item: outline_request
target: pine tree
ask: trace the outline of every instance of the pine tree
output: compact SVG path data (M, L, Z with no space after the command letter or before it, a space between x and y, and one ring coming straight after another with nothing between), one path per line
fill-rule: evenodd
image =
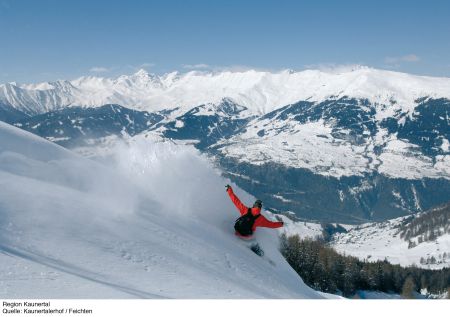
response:
M432 264L436 264L436 262L437 262L435 257L433 255L430 259L430 263Z
M414 281L414 279L410 276L408 276L404 283L401 294L403 298L409 299L413 299L414 297L413 293L416 287Z
M426 275L422 275L421 278L420 288L423 289L428 289L429 285L429 283L428 279Z

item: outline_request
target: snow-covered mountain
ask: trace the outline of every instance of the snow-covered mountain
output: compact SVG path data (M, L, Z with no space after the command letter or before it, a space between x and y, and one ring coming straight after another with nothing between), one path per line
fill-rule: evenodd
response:
M192 142L199 149L212 157L225 174L249 192L263 199L270 208L293 212L304 218L340 222L364 222L368 220L383 220L421 211L445 202L450 193L450 79L427 77L361 67L328 72L312 70L298 72L286 71L275 73L255 71L210 73L206 72L172 73L160 76L152 75L142 70L133 75L114 78L83 77L72 81L23 85L13 84L0 85L0 119L69 147L96 143L92 139L152 132L164 137Z
M265 252L262 258L250 250L247 244L234 236L233 223L237 215L224 190L225 181L196 150L155 139L136 137L116 149L114 160L103 164L81 157L49 141L4 123L0 122L0 240L0 297L5 298L322 298L326 296L307 287L279 253L277 234L274 230L262 229L256 232L256 240ZM238 193L245 202L255 199L236 187Z
M443 206L411 216L398 218L379 223L369 223L350 228L348 232L335 234L331 242L332 246L339 252L355 256L368 261L386 260L391 263L406 266L414 265L425 268L438 269L445 267L450 267L450 203Z
M343 176L361 176L368 173L378 172L393 178L419 179L424 177L450 179L450 160L448 144L450 118L447 113L450 109L450 100L439 100L429 99L416 102L415 112L410 114L403 112L379 120L378 115L383 112L385 107L359 99L338 98L318 103L304 101L286 106L250 121L242 131L231 138L222 140L218 145L227 157L237 157L245 161L258 165L270 162L275 162L291 167L308 169L317 174L339 178Z
M35 114L63 108L67 106L100 106L106 104L119 104L125 107L150 112L179 107L186 111L193 106L208 103L218 103L224 96L233 99L236 103L245 107L253 114L264 114L283 106L303 100L314 101L322 101L330 98L351 97L389 106L386 110L377 114L379 118L391 117L400 109L404 112L412 112L416 100L424 97L439 98L450 98L450 79L419 76L364 67L356 67L342 71L330 71L310 70L295 72L287 70L275 73L251 70L240 72L202 72L194 71L182 74L175 72L159 76L150 74L143 70L129 76L125 75L115 78L83 77L70 81L66 80L35 84L23 84L9 83L0 85L0 101L28 114Z

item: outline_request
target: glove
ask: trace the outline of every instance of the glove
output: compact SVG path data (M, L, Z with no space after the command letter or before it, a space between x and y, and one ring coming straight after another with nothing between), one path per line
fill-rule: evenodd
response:
M231 189L231 186L227 184L225 187L226 187L226 191L229 191L227 190Z

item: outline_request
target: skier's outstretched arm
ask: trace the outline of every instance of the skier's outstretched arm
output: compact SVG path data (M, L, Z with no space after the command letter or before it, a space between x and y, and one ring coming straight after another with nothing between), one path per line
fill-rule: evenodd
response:
M227 192L231 200L234 204L240 213L242 215L246 214L248 210L248 207L243 204L240 200L234 193L231 187L232 186L227 185Z
M285 224L281 221L274 222L269 220L262 215L257 219L257 226L261 227L274 228L278 228L283 226Z

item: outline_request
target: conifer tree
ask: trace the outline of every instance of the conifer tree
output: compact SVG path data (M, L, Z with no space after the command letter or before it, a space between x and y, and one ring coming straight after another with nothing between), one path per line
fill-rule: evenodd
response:
M408 299L412 299L414 298L414 294L413 293L415 290L415 284L414 279L410 276L408 276L405 281L402 290L402 294L401 292L402 297Z

